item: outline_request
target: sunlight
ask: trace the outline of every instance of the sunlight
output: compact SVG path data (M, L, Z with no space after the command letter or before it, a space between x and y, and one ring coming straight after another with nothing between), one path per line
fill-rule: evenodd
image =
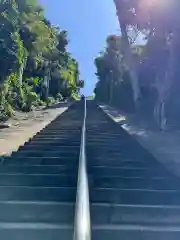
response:
M147 1L141 0L141 6L145 7L145 8L164 7L170 6L171 3L172 5L172 0L145 0Z
M167 12L171 11L172 7L173 5L174 7L174 2L171 0L149 0L143 1L145 0L140 0L139 3L140 3L139 6L139 11L141 12L141 16L146 16L147 13L150 12Z

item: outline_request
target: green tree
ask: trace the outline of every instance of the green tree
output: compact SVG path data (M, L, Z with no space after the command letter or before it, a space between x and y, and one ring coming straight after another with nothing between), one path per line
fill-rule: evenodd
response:
M0 0L0 64L1 68L0 75L0 111L6 115L6 110L9 109L17 108L25 110L31 110L31 105L38 101L37 97L47 101L51 96L55 98L59 96L69 97L77 93L78 95L79 87L84 86L79 83L79 72L78 65L75 59L67 52L66 48L68 44L67 32L58 27L54 27L46 18L43 10L36 0Z
M180 19L179 15L180 5L179 1L175 0L171 1L158 1L124 0L114 0L121 29L121 36L118 42L117 39L120 37L111 37L111 56L106 53L106 55L115 68L116 64L119 66L119 70L123 65L127 69L130 79L131 87L133 91L133 99L138 108L136 108L137 114L142 113L145 115L148 109L149 114L156 123L160 129L164 130L169 125L173 119L177 118L178 123L178 114L180 117L180 104L178 98L179 92L180 90L178 80L180 74L178 65L179 65L180 48L179 41L180 43L179 25ZM139 33L144 34L144 46L135 46L135 40ZM113 58L114 54L112 50L117 47L119 49L121 57L121 64L118 59ZM104 88L107 84L103 80L97 83L96 91L102 84ZM124 79L121 69L118 77ZM106 73L106 77L103 79L108 79L109 73ZM105 61L102 66L106 66ZM110 70L114 73L115 70Z
M95 65L97 70L96 74L98 78L98 81L96 85L95 91L96 99L100 101L115 105L122 108L124 110L129 111L133 111L134 107L133 93L130 81L130 75L127 67L124 60L124 56L121 51L120 42L120 38L113 35L108 37L107 39L105 51L100 53L100 54L95 60ZM118 40L118 45L116 44Z

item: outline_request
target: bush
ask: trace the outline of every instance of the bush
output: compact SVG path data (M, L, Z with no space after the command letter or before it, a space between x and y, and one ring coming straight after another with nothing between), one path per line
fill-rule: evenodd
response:
M46 105L44 101L43 101L38 98L33 104L35 106L45 106Z
M38 95L34 92L28 92L26 96L25 97L25 102L22 108L23 111L28 112L32 110L33 103L37 101L38 97Z
M10 105L16 107L16 105L17 93L13 91L9 91L6 97L7 100Z
M56 97L57 100L62 101L63 99L63 97L61 93L58 93Z
M11 105L7 102L4 102L6 103L0 105L0 121L4 121L8 120L8 118L13 116L13 109Z
M71 99L71 100L75 100L76 101L80 99L78 95L79 94L73 93L72 92Z
M13 108L9 103L7 103L6 108L6 113L8 117L12 117L14 113Z
M48 97L47 102L47 106L50 106L55 103L55 99L52 97Z

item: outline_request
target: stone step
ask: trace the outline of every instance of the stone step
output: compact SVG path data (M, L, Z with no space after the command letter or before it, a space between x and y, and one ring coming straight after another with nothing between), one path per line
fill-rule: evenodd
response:
M79 155L79 150L73 151L73 150L66 152L68 151L58 150L60 149L49 151L50 150L45 151L39 150L33 149L35 150L22 150L17 152L13 152L11 156L14 157L50 157L48 158L53 157L62 157L77 158Z
M33 223L0 223L0 235L3 240L41 240L39 239L48 240L63 239L68 240L72 240L73 238L73 226L71 225L53 224Z
M68 131L73 131L75 130L80 131L82 130L81 125L82 127L82 122L78 121L73 123L73 124L72 126L72 122L70 126L70 122L69 124L67 124L63 121L64 122L59 121L58 122L54 122L54 123L49 125L44 128L44 130L47 129L47 130L51 130L53 131L57 129L57 130Z
M79 146L80 144L80 143L79 139L76 139L68 138L69 137L61 139L59 138L45 138L39 139L33 138L29 140L29 141L24 144L27 145L32 145L30 144L37 145L41 145L48 144L52 145L55 144L63 146L63 145L67 146L69 144L71 146Z
M134 225L155 226L174 226L179 227L180 225L180 207L176 206L172 207L164 205L155 206L151 205L141 205L137 206L133 205L109 204L106 204L100 203L98 204L92 204L91 207L91 215L93 223L94 224L128 224L136 226Z
M108 188L95 188L90 190L90 198L93 203L115 203L135 205L180 205L180 191L178 190L161 190L141 189L128 189Z
M45 135L49 135L47 134L54 135L61 135L59 136L64 135L62 136L66 135L70 135L68 134L79 136L81 134L81 130L68 130L54 129L56 130L48 129L44 129L42 130L37 134L41 134L42 136Z
M57 147L63 146L69 148L73 147L73 148L81 146L80 145L79 141L75 144L74 142L70 143L72 142L67 143L63 141L62 140L62 144L61 142L50 140L52 141L35 141L31 140L30 142L25 143L25 146L32 147L32 148L37 146L35 145L42 145L43 148L43 145L48 145L52 147L53 146L59 146ZM103 151L113 152L111 151L121 152L121 148L123 147L116 145L118 146L114 146L110 147L108 143L107 145L100 144L98 146L99 150L100 149ZM93 147L94 143L92 142L87 142L86 146L88 147L89 151L94 150L94 145ZM79 144L77 144L77 143L79 143Z
M135 145L131 143L129 143L123 144L118 142L111 144L113 143L104 142L104 143L100 141L101 142L95 141L94 143L92 140L90 145L89 142L87 142L87 146L89 150L95 150L96 148L96 144L99 143L98 145L98 149L103 151L110 152L114 151L119 152L126 152L126 148L131 149L131 151L137 151L137 148L133 146Z
M63 141L67 140L69 141L73 141L78 142L76 141L80 142L80 136L75 136L59 135L50 135L52 134L40 135L41 134L37 135L32 138L34 142L36 140L40 141L44 140L42 141L47 140L54 140L61 141L59 140Z
M87 147L87 158L93 159L98 158L104 158L106 157L110 159L111 158L115 158L120 160L133 159L135 161L143 161L158 165L161 165L151 157L148 157L150 156L139 153L139 154L132 152L128 152L124 153L120 152L113 152L103 151L97 148L98 149L91 150L93 149L89 150Z
M60 224L58 223L65 224L73 224L74 216L74 204L70 203L62 202L38 202L34 201L34 202L13 201L10 201L6 202L0 202L0 222L9 223L39 223L37 222L44 223L48 223L52 224L55 223Z
M95 157L92 159L91 160L88 156L87 158L87 162L89 167L92 166L100 166L104 165L108 167L112 167L111 166L115 167L115 166L119 167L123 166L130 167L132 166L137 167L160 167L158 166L160 165L155 162L152 163L152 162L144 160L145 159L135 159L135 160L132 158L123 158L109 157L111 158L106 157L100 158L102 157Z
M29 174L65 174L69 175L70 174L77 174L78 165L74 165L68 164L70 165L7 165L7 166L2 165L0 168L0 173L3 174L3 173L6 174L10 173Z
M180 186L178 182L174 179L164 177L160 178L154 177L156 178L136 177L123 177L119 176L115 177L105 176L104 177L100 175L98 176L89 175L89 179L90 185L91 187L106 188L111 188L130 189L140 189L169 190L175 190L179 189L180 191Z
M71 157L67 156L49 157L44 156L42 157L30 157L18 156L16 157L12 157L6 158L5 157L1 163L0 168L0 173L1 171L1 167L3 170L2 166L7 165L42 165L59 165L74 164L78 164L79 160L79 156L75 156Z
M64 174L27 174L29 173L24 174L20 173L8 174L0 174L0 186L21 186L40 187L76 187L77 183L77 171L74 171L74 174L70 175Z
M117 138L121 137L119 131L118 133L114 131L113 133L113 131L109 131L109 129L106 129L106 131L100 131L101 128L100 123L99 124L98 122L99 126L95 125L97 126L97 129L93 130L95 129L93 128L90 129L87 124L86 131L88 137L93 137L95 133L98 137L99 136L109 138L113 137L117 137ZM109 124L107 124L107 127L109 127ZM96 130L98 129L98 133ZM99 120L97 121L99 122Z
M173 174L170 172L166 171L162 168L137 168L115 167L97 166L95 167L89 167L88 172L94 176L100 176L98 175L104 176L115 177L119 176L124 177L163 177L173 177Z
M43 202L52 201L72 202L75 202L76 194L76 188L64 187L31 187L23 186L25 187L15 186L0 186L0 201L27 201L25 202L32 201L39 201Z
M36 141L32 140L30 141L25 143L24 146L31 148L34 148L36 146L44 148L42 147L47 146L45 147L49 146L50 147L55 146L59 147L72 148L70 147L75 148L80 148L80 142L76 141L78 142L70 142L62 141L62 142L54 140L46 141Z
M151 239L158 240L179 240L180 238L180 227L166 227L168 226L162 227L154 227L156 226L151 227L147 227L143 225L133 226L135 225L97 225L93 227L92 235L92 239L95 240L101 240L99 239L108 240L112 239L115 240L121 240L119 239L128 240L153 240Z
M24 144L27 145L33 145L37 144L38 145L45 144L65 146L69 145L70 146L79 146L80 142L76 140L71 141L64 139L53 138L39 139L34 138ZM88 141L87 143L86 141L86 146L89 147L94 147L97 143L98 145L98 146L103 148L107 148L111 145L110 144L102 141ZM118 150L122 147L121 144L120 144L116 142L116 144L113 143L113 149L114 147L117 151Z
M82 133L81 132L80 130L71 130L67 131L67 130L65 131L64 129L64 131L60 129L58 130L54 130L54 131L50 129L45 129L41 130L38 134L42 136L50 135L51 137L51 135L58 136L65 136L71 134L73 136L78 136Z
M35 144L28 144L30 145L25 144L24 146L19 147L18 151L29 150L27 151L31 150L33 151L38 150L47 151L51 150L51 151L53 150L58 151L56 150L60 151L60 150L64 152L67 151L75 151L75 152L80 150L80 144L75 146L71 145L73 146L64 145L64 146L60 144L56 145L58 144L43 144L39 145Z

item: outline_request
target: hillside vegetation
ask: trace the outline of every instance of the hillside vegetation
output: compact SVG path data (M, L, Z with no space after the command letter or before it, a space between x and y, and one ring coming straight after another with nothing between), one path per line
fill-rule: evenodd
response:
M30 111L33 106L48 104L56 99L61 100L68 98L76 98L81 87L83 87L84 82L79 79L79 72L78 63L67 50L68 41L67 32L59 27L52 24L45 16L43 9L36 0L0 0L0 120L5 120L13 114L13 110Z

